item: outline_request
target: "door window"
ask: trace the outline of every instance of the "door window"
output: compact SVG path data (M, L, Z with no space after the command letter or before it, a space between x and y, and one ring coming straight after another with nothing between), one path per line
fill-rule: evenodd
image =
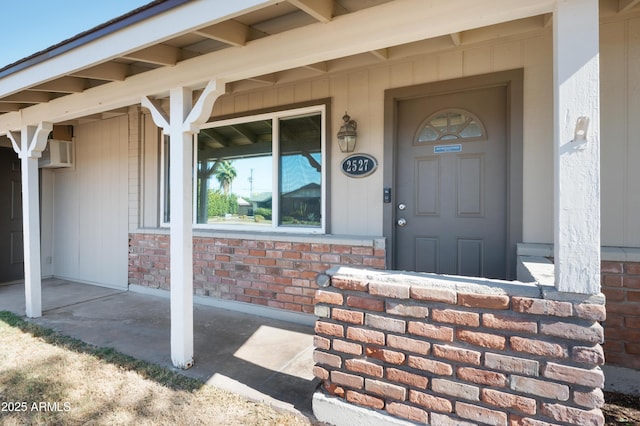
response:
M458 140L463 139L464 141L481 140L486 140L486 131L480 120L473 113L460 109L448 109L441 110L431 115L420 125L415 141L416 145L428 143L434 143L439 141Z

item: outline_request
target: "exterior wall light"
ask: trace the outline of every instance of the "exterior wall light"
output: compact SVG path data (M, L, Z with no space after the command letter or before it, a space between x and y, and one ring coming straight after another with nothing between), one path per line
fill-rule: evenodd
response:
M351 117L345 112L343 119L344 122L337 134L338 142L341 152L352 152L355 150L357 134L356 130L357 126L357 122L355 120L351 120Z

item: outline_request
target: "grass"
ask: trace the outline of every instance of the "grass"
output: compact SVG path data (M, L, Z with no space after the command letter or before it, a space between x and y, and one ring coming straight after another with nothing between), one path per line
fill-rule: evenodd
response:
M237 395L208 386L201 381L181 375L171 370L121 354L112 349L93 346L29 322L14 314L2 311L0 315L0 425L174 425L178 424L201 425L309 425L309 419L289 413L280 412L267 405L249 401Z

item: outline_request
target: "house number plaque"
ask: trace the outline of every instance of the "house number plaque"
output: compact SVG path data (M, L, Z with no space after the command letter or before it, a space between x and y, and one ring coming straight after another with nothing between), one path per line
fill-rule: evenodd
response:
M341 164L341 169L347 176L357 178L364 177L374 173L378 165L377 161L373 156L366 154L353 154L344 159Z

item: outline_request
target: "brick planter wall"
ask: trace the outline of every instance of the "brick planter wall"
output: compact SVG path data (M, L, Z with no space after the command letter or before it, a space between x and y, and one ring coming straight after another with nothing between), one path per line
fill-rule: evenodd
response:
M605 340L604 348L607 360L607 364L636 369L640 369L640 262L617 262L607 261L602 263L602 292L606 295L608 317L605 323Z
M507 426L565 424L604 425L602 412L604 375L599 367L604 361L602 346L604 330L598 322L605 319L604 298L600 295L579 301L566 298L567 294L541 290L538 286L497 282L460 279L414 274L368 271L341 268L331 271L331 285L316 292L316 313L320 318L316 324L314 375L322 380L325 392L353 404L377 410L396 417L434 425L468 425L478 423Z
M343 241L334 244L325 238L320 243L265 240L238 238L194 237L194 294L262 305L294 311L313 313L313 299L317 286L315 280L317 275L336 265L357 265L374 268L385 268L385 249L375 247L374 240L368 240L368 245L350 245ZM168 290L170 285L169 235L163 234L132 233L129 237L129 284Z

